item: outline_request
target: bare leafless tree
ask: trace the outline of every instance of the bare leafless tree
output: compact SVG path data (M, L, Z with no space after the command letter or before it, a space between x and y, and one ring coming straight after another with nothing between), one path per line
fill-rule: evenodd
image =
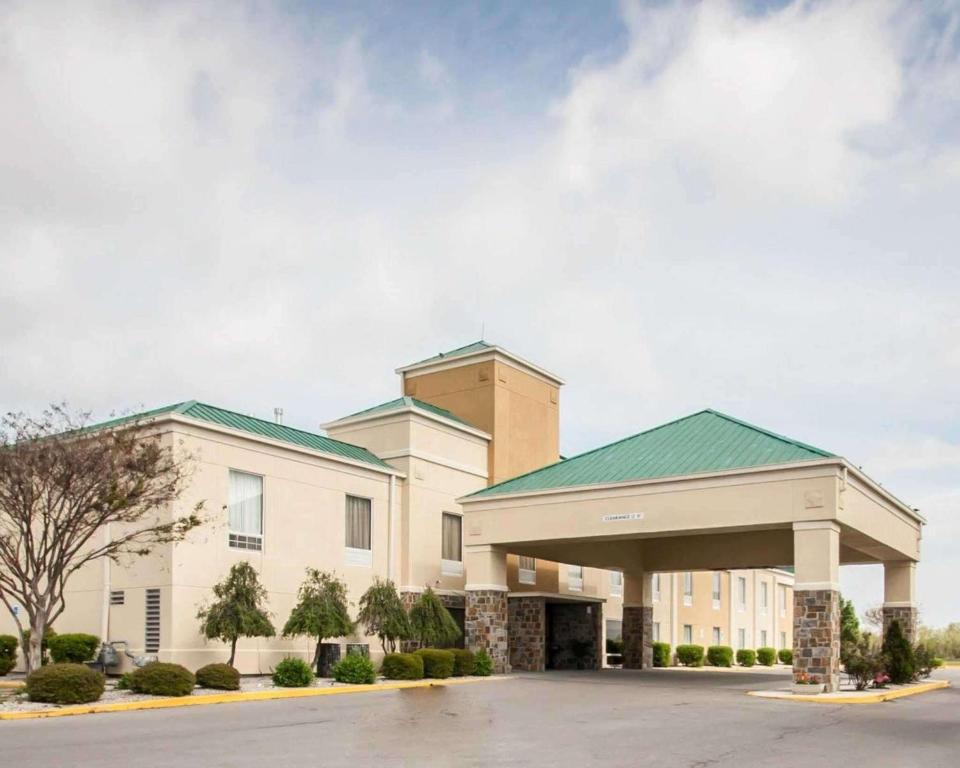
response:
M192 473L193 457L165 442L157 431L138 419L121 419L101 428L88 428L89 414L71 412L65 405L53 405L37 418L13 412L0 419L0 598L13 615L23 642L25 629L30 631L26 660L28 672L40 666L43 634L65 610L65 588L70 577L87 564L100 559L147 555L157 545L181 540L187 532L201 523L201 503L182 514L174 508ZM23 606L27 626L13 609L16 602Z

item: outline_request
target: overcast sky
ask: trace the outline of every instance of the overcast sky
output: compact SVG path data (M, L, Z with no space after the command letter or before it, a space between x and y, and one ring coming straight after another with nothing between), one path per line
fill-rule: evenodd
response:
M281 405L287 422L306 428L398 395L396 366L485 337L563 376L562 451L575 453L709 406L846 456L928 517L919 582L924 622L960 621L957 549L960 535L960 0L761 3L346 3L0 2L0 4L0 410L34 410L61 398L98 414L195 398L268 418ZM862 609L883 600L880 567L843 568L844 589Z

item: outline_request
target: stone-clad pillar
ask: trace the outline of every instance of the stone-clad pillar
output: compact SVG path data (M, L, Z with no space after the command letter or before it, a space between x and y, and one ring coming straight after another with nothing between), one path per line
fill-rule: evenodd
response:
M624 591L622 629L623 647L623 667L630 669L644 669L652 667L653 658L652 651L653 610L652 603L652 573L635 570L624 572Z
M519 596L508 599L509 657L512 670L535 671L544 671L546 667L545 629L546 625L546 603L544 597L527 597Z
M509 658L507 581L506 574L506 552L500 548L488 545L465 546L465 568L467 577L465 607L466 648L476 652L482 648L489 653L496 673L507 673L511 670Z
M883 608L883 631L885 635L892 621L899 621L906 637L913 643L917 643L918 631L918 615L915 580L916 563L912 561L893 561L884 563L884 580L885 590Z
M837 690L839 685L840 661L839 537L841 528L832 521L812 521L794 524L794 557L795 573L793 629L794 641L794 676L806 675L824 683L828 692Z

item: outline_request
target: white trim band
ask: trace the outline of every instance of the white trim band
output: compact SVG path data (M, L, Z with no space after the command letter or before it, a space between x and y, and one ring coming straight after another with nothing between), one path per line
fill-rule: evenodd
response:
M840 591L840 586L839 582L824 581L822 582L798 582L793 585L794 592L803 591L823 591L827 590Z
M882 606L884 608L918 608L918 603L911 601L891 601L889 602L884 602Z
M508 592L509 590L508 586L503 584L484 584L480 583L478 584L466 584L464 589L468 592L473 591L499 591Z
M819 520L815 521L801 521L793 523L793 531L808 530L834 530L837 534L841 532L840 526L835 522L831 520Z

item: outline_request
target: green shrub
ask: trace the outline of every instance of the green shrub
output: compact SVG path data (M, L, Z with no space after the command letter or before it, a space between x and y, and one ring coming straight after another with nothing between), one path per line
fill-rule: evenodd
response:
M772 666L776 663L777 653L774 648L767 647L763 647L756 650L756 658L759 663L764 666Z
M702 645L688 644L682 644L677 646L676 651L677 659L681 665L697 667L703 666L704 658L704 649Z
M334 679L339 682L354 684L371 684L375 682L376 672L373 662L366 656L354 653L344 657L333 666L332 671Z
M747 667L752 667L755 665L757 658L757 652L751 649L741 649L736 652L736 658L737 664Z
M449 649L454 655L453 677L469 676L473 675L475 663L475 656L473 652L465 649Z
M200 687L221 690L240 690L240 674L235 668L227 664L219 663L213 663L200 668L196 673L196 682Z
M314 678L313 668L300 658L285 658L278 663L274 670L272 677L274 685L281 687L306 687L312 685Z
M18 641L16 637L9 635L0 635L0 676L4 676L15 668L17 661L17 655Z
M196 678L189 670L182 666L177 664L158 662L153 662L133 672L130 679L131 690L137 693L160 696L180 697L190 695L196 686Z
M115 686L116 690L132 690L132 678L133 672L126 672L119 677Z
M943 668L945 664L945 660L941 658L937 657L933 657L931 661L931 668L934 669Z
M454 655L451 651L436 649L421 649L415 652L423 659L424 667L424 677L428 678L441 679L452 677L455 661Z
M883 655L870 649L869 644L862 642L849 651L844 661L845 672L853 679L857 690L864 690L877 681L879 676L884 673L886 660Z
M31 701L59 704L79 704L97 701L104 692L105 679L103 674L81 664L50 664L31 673L26 679L26 690Z
M476 676L489 676L493 674L493 662L488 652L484 649L480 649L475 653L474 666L474 670L473 674Z
M888 627L884 637L882 649L887 661L886 671L890 678L890 682L897 685L912 682L916 673L916 662L914 648L904 634L902 626L899 620L893 620Z
M422 679L424 675L423 657L410 653L392 653L384 656L381 668L381 673L385 678L393 680L415 680Z
M623 655L624 643L622 639L619 640L608 638L606 640L606 654Z
M793 653L792 649L787 649L786 648L778 650L778 658L781 664L792 665L793 661Z
M94 659L100 649L100 640L97 636L81 633L65 633L50 636L47 642L51 659L55 663L70 663L81 664Z
M670 644L663 642L655 642L652 644L653 654L653 667L667 667L671 666L671 648Z
M728 646L718 646L711 646L707 649L706 660L709 665L719 667L731 667L733 662L733 649Z

